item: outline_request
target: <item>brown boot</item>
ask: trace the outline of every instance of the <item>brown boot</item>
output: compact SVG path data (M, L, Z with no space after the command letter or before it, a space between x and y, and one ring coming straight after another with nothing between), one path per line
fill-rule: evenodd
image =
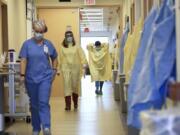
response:
M65 102L66 106L65 109L66 111L70 111L71 109L71 96L66 96L65 98Z
M74 109L77 109L78 107L78 94L74 93L72 94L74 105Z

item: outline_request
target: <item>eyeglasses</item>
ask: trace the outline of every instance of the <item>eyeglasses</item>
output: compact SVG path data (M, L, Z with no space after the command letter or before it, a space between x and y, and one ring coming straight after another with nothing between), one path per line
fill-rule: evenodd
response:
M68 37L70 37L74 36L70 33L69 33L64 36Z

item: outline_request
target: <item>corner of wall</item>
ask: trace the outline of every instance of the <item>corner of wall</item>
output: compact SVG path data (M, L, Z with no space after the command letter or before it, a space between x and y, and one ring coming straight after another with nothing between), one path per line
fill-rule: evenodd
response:
M2 52L2 14L1 3L2 5L1 0L0 1L0 55Z

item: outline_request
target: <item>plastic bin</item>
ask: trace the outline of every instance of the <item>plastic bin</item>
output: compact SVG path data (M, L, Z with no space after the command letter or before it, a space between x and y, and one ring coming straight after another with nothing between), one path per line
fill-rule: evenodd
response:
M116 79L118 75L118 71L117 70L113 70L113 86L114 96L114 100L119 101L120 99L119 89L119 85L116 81Z
M123 90L127 88L124 86L125 80L125 76L126 75L122 74L120 75L119 76L119 82L120 80L119 87L119 95L121 100L120 103L121 112L123 113L127 113L127 100L125 99L127 99L126 95L124 91L126 90Z

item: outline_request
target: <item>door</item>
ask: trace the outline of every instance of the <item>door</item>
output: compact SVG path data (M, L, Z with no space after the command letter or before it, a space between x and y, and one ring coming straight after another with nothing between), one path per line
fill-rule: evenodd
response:
M71 26L76 42L76 43L78 46L80 42L79 25L79 9L75 8L71 8L73 9L38 9L38 18L43 19L44 19L46 23L48 28L48 32L45 35L45 37L53 43L57 51L59 52L60 45L61 45L64 38L64 34L67 26ZM55 97L63 96L63 89L62 76L60 75L61 76L57 76L54 82L52 89L52 96Z

